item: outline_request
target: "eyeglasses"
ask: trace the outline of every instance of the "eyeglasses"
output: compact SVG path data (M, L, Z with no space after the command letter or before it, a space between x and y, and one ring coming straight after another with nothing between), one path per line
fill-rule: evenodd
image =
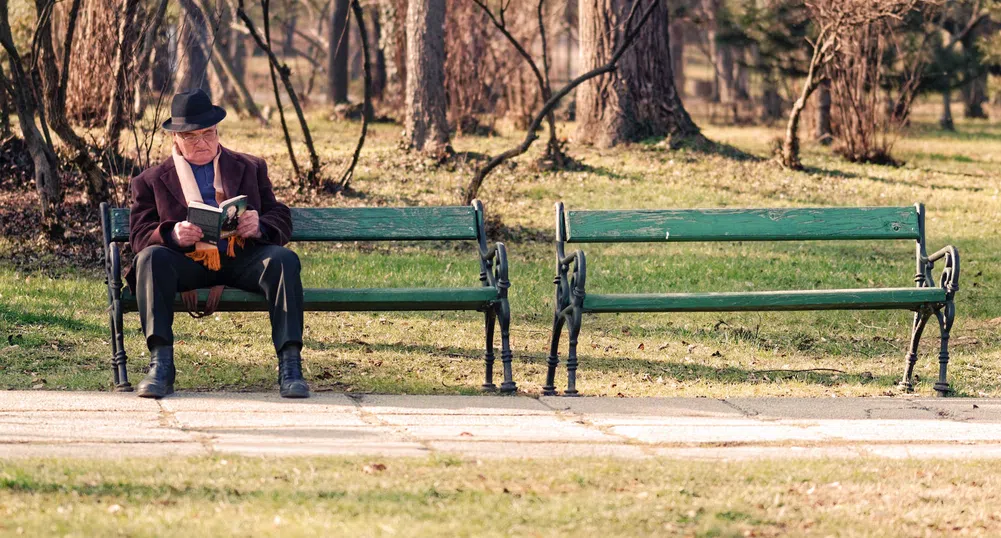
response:
M186 133L177 133L179 138L186 143L196 143L201 140L208 142L212 142L216 140L218 136L217 129L212 129L212 130L204 132L200 134Z

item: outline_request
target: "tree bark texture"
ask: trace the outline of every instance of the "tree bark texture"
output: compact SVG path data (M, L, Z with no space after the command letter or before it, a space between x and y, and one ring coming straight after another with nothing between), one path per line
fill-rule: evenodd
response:
M445 50L444 36L445 0L409 0L406 23L407 47L407 67L405 125L405 142L407 146L418 151L439 156L449 151L449 131L446 115L446 94L444 80Z
M684 57L685 49L685 22L676 20L671 22L670 30L670 42L671 66L674 79L674 85L679 97L683 97L686 93L685 88L686 84L685 73L685 61Z
M942 114L939 121L939 125L943 130L954 131L955 127L951 109L952 102L951 99L951 89L946 88L942 93L943 105Z
M982 104L988 101L987 92L988 73L985 71L971 78L963 89L964 105L964 117L968 119L986 119L988 116Z
M179 24L176 52L177 62L176 81L174 87L175 94L200 88L205 91L211 96L211 90L207 75L209 64L209 54L200 44L208 42L208 22L199 10L185 11Z
M407 41L406 28L407 0L379 0L381 37L380 48L385 51L386 59L386 80L383 98L383 107L389 109L401 119L400 113L405 107L406 81L406 65L407 61L406 46Z
M350 41L348 28L349 0L333 0L334 8L331 21L329 38L328 71L328 99L331 104L348 103L348 89L349 75L348 68L349 46Z
M701 136L699 130L685 109L676 90L671 64L668 6L661 1L654 10L650 19L640 32L635 43L622 57L615 71L584 82L578 89L576 138L579 142L605 147L655 136L668 136L673 143L689 137ZM579 5L580 71L586 72L604 64L617 46L623 34L617 30L625 18L631 2L624 0L582 0Z

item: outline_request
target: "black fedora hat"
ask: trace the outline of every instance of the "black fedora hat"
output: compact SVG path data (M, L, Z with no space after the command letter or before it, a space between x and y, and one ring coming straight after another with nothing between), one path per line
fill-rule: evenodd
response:
M161 128L173 132L182 132L203 129L215 125L225 118L227 112L223 108L213 105L208 95L201 89L196 89L175 94L172 101L171 110L172 117L164 122Z

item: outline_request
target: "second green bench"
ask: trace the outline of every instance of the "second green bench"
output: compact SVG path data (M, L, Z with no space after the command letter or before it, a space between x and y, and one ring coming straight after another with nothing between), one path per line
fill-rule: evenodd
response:
M567 395L576 395L577 345L584 313L635 312L688 312L901 309L915 312L905 374L900 384L902 390L913 391L912 374L916 362L918 342L928 320L934 315L940 326L939 378L934 387L937 395L944 396L950 391L947 375L949 337L955 315L954 297L959 287L959 256L956 247L948 246L928 256L925 241L925 212L922 204L909 207L756 209L568 211L556 203L556 251L557 255L556 304L544 394L554 394L559 342L565 326L569 334ZM916 287L900 288L770 291L755 292L603 294L586 290L587 263L583 249L566 254L566 244L644 242L794 241L799 240L911 240L916 244ZM943 261L940 284L936 286L932 273L935 263Z

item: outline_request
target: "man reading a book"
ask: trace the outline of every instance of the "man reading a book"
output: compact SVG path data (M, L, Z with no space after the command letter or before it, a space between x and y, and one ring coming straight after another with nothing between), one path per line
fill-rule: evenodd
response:
M193 290L211 288L203 315L211 313L218 304L223 285L263 294L269 306L273 342L279 364L278 378L281 397L304 398L310 394L302 375L301 356L303 321L303 293L300 276L300 263L296 254L283 246L290 240L292 225L289 208L276 200L264 160L221 147L216 126L226 115L225 110L212 104L207 94L200 89L174 95L170 117L162 127L173 135L172 157L131 179L132 203L130 222L130 243L137 257L126 278L137 299L140 319L150 353L150 370L138 387L138 396L158 399L172 393L175 380L172 325L175 294L181 292L188 310L193 313L199 307ZM236 234L210 243L200 227L189 221L189 204L228 208L232 201L247 207L237 216Z

